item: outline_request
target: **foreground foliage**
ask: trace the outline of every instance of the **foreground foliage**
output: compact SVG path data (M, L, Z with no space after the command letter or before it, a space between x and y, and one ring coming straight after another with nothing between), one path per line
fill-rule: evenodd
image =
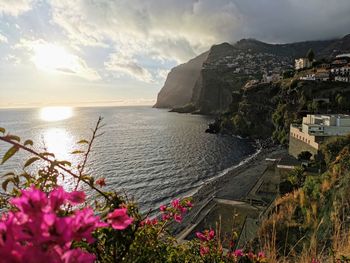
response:
M0 128L0 141L8 143L9 147L2 159L3 164L10 159L20 150L32 155L24 163L23 172L19 173L10 172L3 177L0 198L1 217L0 222L0 262L145 262L267 262L264 252L255 253L236 249L233 242L230 248L224 250L222 242L212 229L197 233L195 240L180 244L172 234L170 228L171 224L181 222L186 212L192 208L193 204L189 198L173 200L170 205L161 205L158 217L151 218L141 214L136 204L116 193L102 190L109 182L104 178L95 178L86 172L86 167L92 148L94 140L100 136L101 120L99 119L90 140L82 140L78 142L79 148L71 154L81 155L81 162L75 167L68 161L57 160L54 154L46 151L38 151L31 140L27 140L22 143L19 137L6 133L5 129ZM74 187L68 191L61 186L67 180L74 182ZM92 196L86 197L83 190L94 190Z
M325 143L321 152L325 157L326 172L322 174L309 174L301 169L294 170L288 178L293 186L292 191L277 199L274 208L267 217L260 230L260 237L263 245L269 252L271 262L285 261L290 262L350 262L350 198L349 194L350 190L350 144L349 137L338 137L340 138L330 140Z

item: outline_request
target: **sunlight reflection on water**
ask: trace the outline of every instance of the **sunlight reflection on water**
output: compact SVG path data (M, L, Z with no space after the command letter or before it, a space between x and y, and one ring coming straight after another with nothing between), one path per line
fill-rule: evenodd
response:
M71 153L74 149L75 142L75 138L67 129L63 128L52 128L54 127L45 129L42 133L41 136L43 147L47 152L54 154L56 159L60 161L65 160L73 161L73 166L77 164L79 160L79 155L72 155ZM64 185L66 189L71 189L74 181L68 174L63 181L61 177L59 180L60 184Z
M71 153L70 155L72 145L74 144L73 136L69 134L69 133L66 129L62 128L49 128L43 132L42 136L43 138L43 142L48 152L53 153L54 153L57 159L60 160L67 160L71 158Z
M45 107L41 109L40 110L39 114L41 119L45 121L51 122L69 119L70 118L73 116L73 108L71 107Z

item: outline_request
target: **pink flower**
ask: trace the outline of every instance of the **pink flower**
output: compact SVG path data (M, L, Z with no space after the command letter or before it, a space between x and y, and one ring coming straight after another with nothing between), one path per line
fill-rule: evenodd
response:
M175 214L174 216L174 220L180 223L182 220L183 219L181 215Z
M74 205L82 203L85 201L85 193L82 191L74 191L70 193L69 192L67 198L72 205Z
M169 220L170 219L170 215L166 214L162 214L162 220L165 221Z
M73 218L72 216L71 226L74 240L86 239L88 243L92 243L94 240L92 237L92 232L98 228L109 226L105 223L100 221L100 219L98 216L94 216L94 211L90 208L85 208L83 209L75 212Z
M214 230L211 229L209 232L208 236L208 240L212 240L215 236L215 234Z
M197 232L196 234L197 238L201 240L202 241L207 241L207 237L203 234L201 232Z
M158 224L158 222L157 218L152 219L146 218L145 220L141 222L141 226L146 225L154 225Z
M205 246L201 246L200 249L200 255L203 256L204 256L209 253L209 248Z
M187 210L188 209L180 205L176 208L182 213L185 213Z
M107 221L112 227L113 228L119 230L123 230L127 228L133 222L133 218L129 217L127 214L127 210L126 208L122 208L120 209L116 209L111 213L109 213L107 217Z
M192 208L193 206L192 202L188 200L187 200L185 204L187 207Z
M244 255L242 249L239 249L235 250L233 254L234 254L235 257L242 257Z
M37 189L33 186L28 190L22 190L22 194L20 197L12 198L10 201L11 204L17 207L20 211L25 213L28 214L32 214L49 211L51 209L48 205L48 200L46 194Z
M56 188L50 192L49 197L49 201L52 208L55 211L60 208L60 206L64 204L67 198L68 193L64 191L63 187L58 187Z
M215 236L215 231L211 229L210 231L206 230L202 233L201 232L197 232L196 235L200 240L206 242L212 240Z
M312 263L320 263L320 261L316 260L318 259L312 258Z
M259 259L265 258L265 253L262 251L261 250L258 254L258 258L261 258Z
M180 204L180 200L178 199L176 199L172 201L171 204L174 208L178 208L178 207Z
M161 205L160 207L160 211L164 212L165 210L166 212L167 208L165 205Z
M96 184L100 186L101 187L106 186L105 179L106 178L100 178L96 180L95 183Z
M95 261L95 256L79 249L71 249L71 245L74 240L91 242L93 241L92 234L97 228L109 225L101 221L99 217L95 216L91 208L86 208L82 210L77 210L72 214L64 217L59 210L61 205L68 203L81 203L85 198L85 193L76 191L72 193L66 193L62 187L56 188L47 195L43 192L33 187L29 189L21 191L21 196L10 200L11 204L17 207L16 211L7 213L2 215L0 221L0 248L1 262L26 262L30 263L39 262L65 262L69 263L80 262L84 262L89 263Z

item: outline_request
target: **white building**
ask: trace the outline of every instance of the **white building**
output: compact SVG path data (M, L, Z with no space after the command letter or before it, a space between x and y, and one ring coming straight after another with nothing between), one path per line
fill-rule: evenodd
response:
M308 74L305 76L303 76L298 79L303 80L315 81L316 80L315 75L316 74Z
M298 58L300 59L295 59L295 69L297 70L311 67L312 65L312 61L311 61L307 58Z
M309 135L322 136L342 136L350 133L350 115L339 114L335 115L330 115L308 115L303 118L302 128L302 132Z
M334 80L336 81L343 82L350 82L350 77L342 76L335 76Z
M344 136L350 133L350 116L342 114L337 114L335 115L308 115L305 117L303 119L302 125L296 125L292 124L290 127L289 150L289 153L295 157L303 151L308 151L313 154L317 154L321 144L327 139L331 137Z
M347 54L340 54L336 56L336 58L340 58L349 57L350 59L350 53L345 53Z

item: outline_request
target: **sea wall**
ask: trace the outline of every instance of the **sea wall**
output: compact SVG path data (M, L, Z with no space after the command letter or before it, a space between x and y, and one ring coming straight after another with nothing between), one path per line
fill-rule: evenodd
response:
M289 154L297 158L300 153L304 151L308 151L314 155L317 154L317 149L316 149L303 141L292 136L290 136L289 139Z

